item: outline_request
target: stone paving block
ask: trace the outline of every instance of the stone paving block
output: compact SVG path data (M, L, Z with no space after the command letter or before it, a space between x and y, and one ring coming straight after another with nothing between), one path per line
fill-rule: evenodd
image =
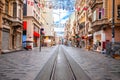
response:
M23 51L17 52L6 54L1 55L0 58L0 80L34 80L34 79L42 68L47 61L52 55L54 50L55 50L54 47L51 47L47 48L42 48L42 50L40 53L38 48L37 48L32 51Z
M118 60L116 60L110 57L105 57L105 54L97 53L98 52L86 51L85 49L70 47L65 47L68 52L70 55L80 66L86 73L86 75L87 73L89 77L90 76L92 80L120 80L120 72L119 74L120 66L120 61ZM115 72L110 72L110 71L114 71Z

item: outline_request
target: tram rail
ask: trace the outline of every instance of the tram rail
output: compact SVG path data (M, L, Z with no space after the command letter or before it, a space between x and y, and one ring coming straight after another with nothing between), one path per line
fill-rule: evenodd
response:
M69 69L69 71L72 75L71 74L72 78L71 80L77 80L77 79L71 66L69 61L66 56L64 51L62 51L63 54L66 60L67 65ZM59 56L57 56L54 62L53 67L51 73L50 79L48 80L56 80L54 78L56 69L57 61L57 57ZM60 54L59 52L58 54Z

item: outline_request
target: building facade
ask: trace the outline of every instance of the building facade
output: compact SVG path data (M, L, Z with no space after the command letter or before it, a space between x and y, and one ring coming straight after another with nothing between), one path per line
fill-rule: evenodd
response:
M90 1L90 5L92 10L93 15L92 16L92 27L94 31L93 37L94 39L93 44L97 44L98 46L97 50L100 51L104 50L105 48L105 46L107 42L111 42L112 40L112 27L111 29L112 25L112 13L113 15L112 10L113 3L112 5L112 0L96 0L94 1ZM120 22L119 16L120 14L118 12L119 8L120 9L119 5L120 7L120 2L119 0L115 0L115 4L114 6L115 12L114 10L115 14L115 18L114 16L115 24L115 29L114 27L115 31L115 42L120 42L120 38L119 35L120 37L119 31L120 33L120 26L119 28Z
M0 35L1 39L0 42L1 50L3 53L6 52L18 50L22 49L22 23L23 15L22 17L23 10L22 12L23 6L23 0L1 0L3 4L3 9L2 13L0 13L1 17L0 15L1 20L0 23L1 24L0 29L0 33L1 37Z
M52 4L52 0L42 0L43 4L47 6L43 7L45 8L41 10L41 17L40 21L42 22L42 28L44 28L44 32L45 34L43 38L43 46L53 46L51 45L55 44L55 35L54 26L55 28L53 14L54 14L53 11L52 7L54 6L50 4Z
M41 7L37 5L40 3L40 0L30 0L25 2L24 1L24 6L23 11L24 9L23 16L24 14L23 19L23 41L22 39L23 43L23 47L27 47L28 46L33 49L34 47L38 47L40 44L40 30L41 26L40 19L40 9Z
M2 34L2 18L3 6L3 0L0 0L0 55L1 53L1 49L2 45L1 47L2 40L2 36L1 38Z
M88 12L87 12L89 7L88 6L87 4L88 0L77 0L76 5L76 27L77 31L76 29L76 34L81 38L77 40L77 42L79 45L79 46L83 47L87 47L88 41L87 42L87 37L89 33L88 32L90 26L88 25L90 25L89 20L87 16L88 16Z
M104 50L107 43L107 42L111 42L112 40L112 13L113 15L112 10L113 3L112 0L77 0L75 5L77 10L76 11L76 18L74 22L74 23L76 27L74 28L78 30L75 30L76 34L77 32L81 38L80 41L83 42L79 44L82 44L80 45L87 48L89 44L90 46L91 44L92 49L99 51L100 51ZM120 22L120 2L119 0L115 0L114 9L115 9L114 13L115 11L115 18L114 16L115 24L115 42L120 42L120 38L119 35L120 37L119 31L120 33L120 26L119 28Z

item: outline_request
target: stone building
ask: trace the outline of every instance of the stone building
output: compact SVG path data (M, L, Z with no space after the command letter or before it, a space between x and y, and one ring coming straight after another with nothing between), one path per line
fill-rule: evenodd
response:
M3 52L8 52L22 49L22 23L23 15L22 17L23 11L22 12L23 6L23 0L1 0L3 4L3 10L1 14L0 12L0 15L3 15L1 16L0 17L1 18L0 21L1 19L0 23L1 21L0 26L1 24L0 29L0 34L1 36L0 41L1 45L0 43L1 48L0 46L2 52L5 53Z
M90 10L90 9L87 3L89 0L77 0L76 5L76 10L77 8L76 13L76 25L77 33L80 37L79 44L81 47L87 47L88 43L87 38L90 33L91 35L90 31L91 32L90 28L92 27L90 25L91 23L88 17L88 14L90 14L91 12L88 13L88 10Z
M112 25L112 13L113 15L112 10L113 3L112 5L112 0L91 0L89 3L90 7L92 10L92 29L94 30L93 39L93 41L94 39L93 44L101 43L97 45L99 46L98 52L99 51L100 51L106 48L105 47L105 46L107 42L111 42L112 38L112 27L111 29ZM120 33L120 19L119 15L120 16L118 12L120 8L120 2L119 0L115 0L115 6L114 4L115 12L114 10L115 14L115 29L114 27L115 31L115 42L120 42L120 38L119 35L120 37L119 31Z
M106 48L105 47L107 42L111 42L112 40L112 13L113 15L112 10L112 0L77 0L76 3L77 10L78 9L80 10L76 11L77 16L76 19L77 20L75 24L77 31L78 29L79 36L83 39L81 39L84 43L85 45L83 46L92 45L93 47L93 44L97 45L97 46L96 50L101 51ZM115 14L115 42L120 42L120 33L119 35L120 29L120 2L119 0L115 0L115 6L114 4L115 12L114 10Z
M1 53L1 46L2 36L1 38L2 34L2 18L3 6L3 0L0 0L0 55Z

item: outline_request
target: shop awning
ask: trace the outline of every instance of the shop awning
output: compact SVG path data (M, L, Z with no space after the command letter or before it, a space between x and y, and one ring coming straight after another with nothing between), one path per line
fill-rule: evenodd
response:
M34 31L34 36L36 37L40 37L40 34L39 33Z
M23 21L23 30L26 30L27 28L27 21Z
M83 39L92 39L93 35L91 34L87 34L89 35L84 36L86 35L80 37Z

